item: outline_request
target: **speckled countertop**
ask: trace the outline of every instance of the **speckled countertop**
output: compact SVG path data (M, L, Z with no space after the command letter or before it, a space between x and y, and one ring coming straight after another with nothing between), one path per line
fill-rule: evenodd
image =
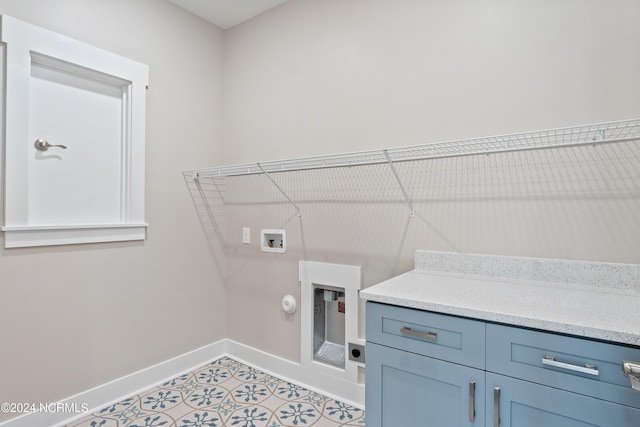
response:
M365 300L514 325L640 346L640 266L633 264L621 264L453 253L424 251L417 251L416 256L416 269L363 290L359 294Z

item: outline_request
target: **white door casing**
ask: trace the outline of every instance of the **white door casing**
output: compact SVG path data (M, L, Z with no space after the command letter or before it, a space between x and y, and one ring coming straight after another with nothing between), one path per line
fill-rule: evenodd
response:
M145 102L149 68L145 65L7 16L2 15L1 39L5 46L5 86L4 217L5 247L17 247L145 239L146 229L144 206ZM40 138L53 145L45 151L38 150L33 143Z

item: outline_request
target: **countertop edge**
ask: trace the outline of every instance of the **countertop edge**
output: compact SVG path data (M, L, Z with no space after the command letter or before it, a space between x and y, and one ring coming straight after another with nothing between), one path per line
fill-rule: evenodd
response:
M585 322L578 319L574 322L567 322L566 318L561 320L553 320L557 313L550 313L536 317L527 314L519 315L515 304L505 309L497 304L489 309L473 300L473 294L466 300L458 304L448 301L440 295L440 301L420 293L423 286L429 286L433 289L433 284L425 284L430 279L447 278L461 288L456 290L463 295L466 290L472 290L477 283L490 283L492 278L478 278L477 276L456 274L450 276L441 272L430 273L422 270L413 270L360 291L360 298L364 300L480 320L514 326L534 329L633 346L640 346L640 333L635 333L621 327L615 329L597 326L597 321L585 315ZM588 292L583 288L574 291L551 283L542 282L538 284L529 282L505 281L495 278L496 282L501 288L518 295L520 285L530 288L537 285L546 290L558 289L564 294ZM622 298L626 296L614 293L608 296L614 298ZM492 301L492 296L488 295L483 303L487 307L486 301ZM640 296L635 296L639 300Z

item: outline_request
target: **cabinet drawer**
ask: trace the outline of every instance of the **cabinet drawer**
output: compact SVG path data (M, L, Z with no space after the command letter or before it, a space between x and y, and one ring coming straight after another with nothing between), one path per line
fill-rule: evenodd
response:
M622 404L640 408L640 393L632 390L629 379L622 373L622 360L629 360L640 362L640 349L549 333L507 326L488 324L486 329L487 339L487 371L506 375Z
M481 369L485 368L485 326L484 322L465 319L418 310L376 303L367 302L367 341L427 356Z

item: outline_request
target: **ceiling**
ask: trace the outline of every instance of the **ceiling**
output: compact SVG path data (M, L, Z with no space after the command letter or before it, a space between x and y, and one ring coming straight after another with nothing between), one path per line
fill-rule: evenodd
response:
M194 14L199 16L209 21L223 29L228 29L283 3L288 0L170 0L170 1Z

